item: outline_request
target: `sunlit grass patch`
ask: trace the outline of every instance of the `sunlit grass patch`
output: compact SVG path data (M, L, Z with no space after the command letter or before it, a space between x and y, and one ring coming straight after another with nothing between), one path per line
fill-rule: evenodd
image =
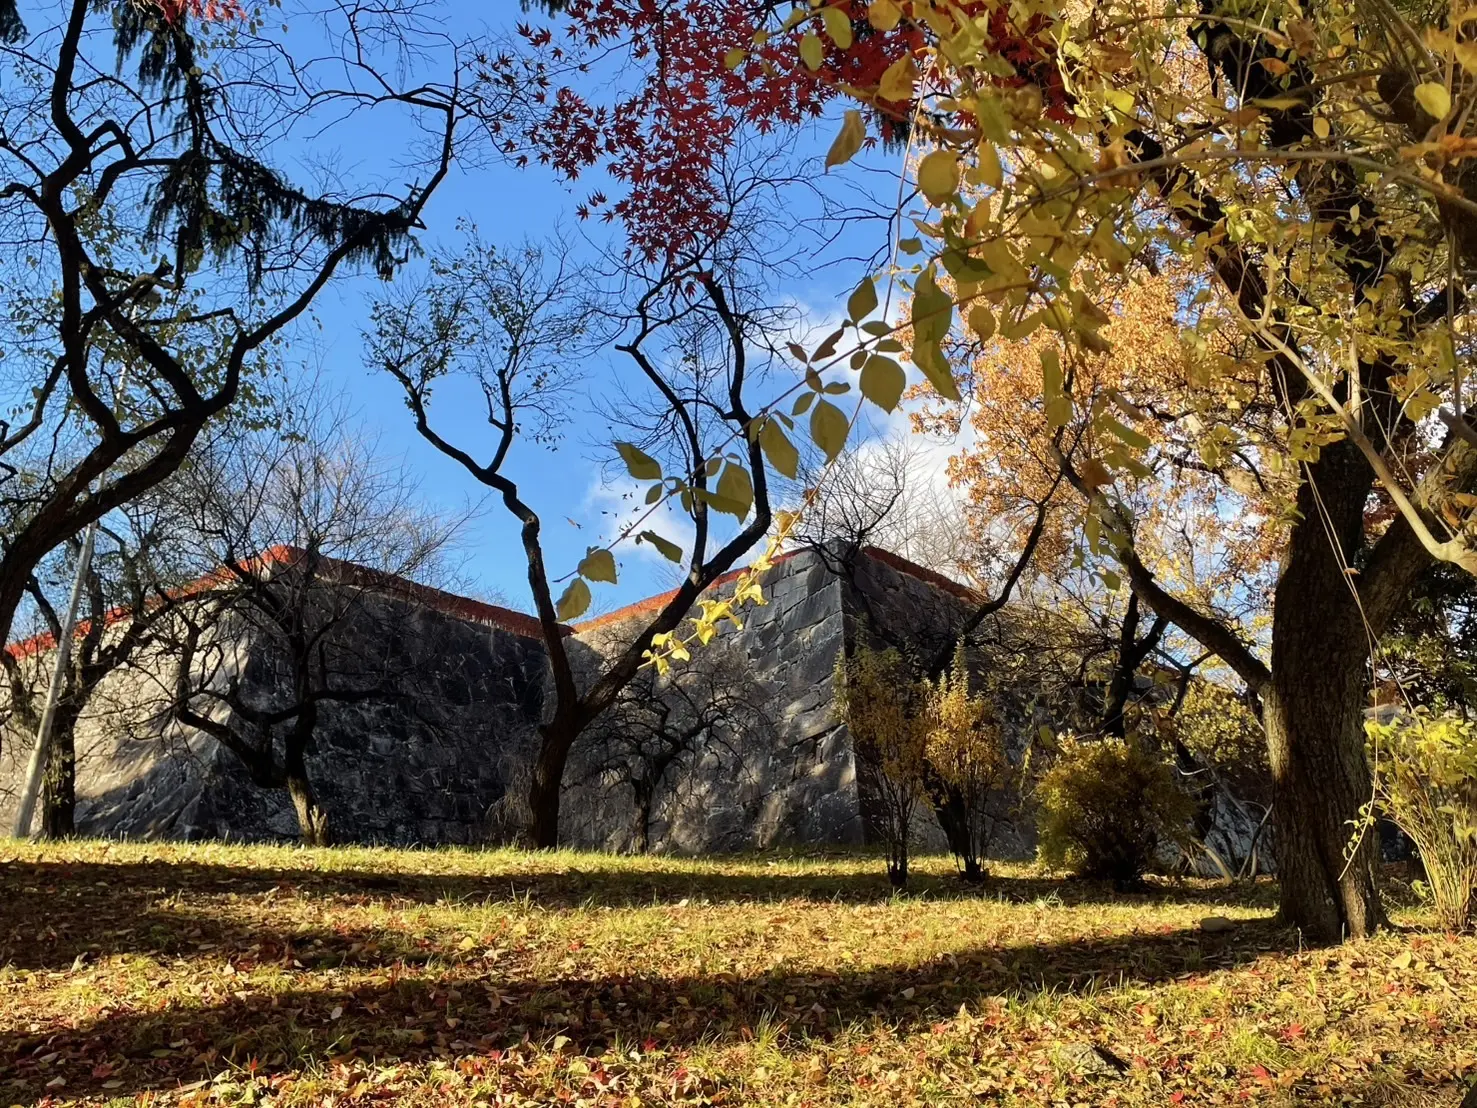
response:
M1477 941L1408 930L1330 951L1299 950L1297 937L1270 924L1276 889L1184 881L1125 896L1022 866L1000 866L988 885L965 886L947 858L920 859L911 892L894 896L875 856L781 854L718 859L628 858L586 854L80 843L0 848L0 1104L540 1104L1090 1104L1338 1103L1410 1088L1445 1096L1477 1065ZM1200 931L1209 914L1238 921L1225 935ZM1420 911L1404 909L1399 922L1419 927Z

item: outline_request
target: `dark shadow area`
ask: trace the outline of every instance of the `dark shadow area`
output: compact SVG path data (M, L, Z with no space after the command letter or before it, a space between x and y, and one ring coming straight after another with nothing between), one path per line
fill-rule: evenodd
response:
M982 946L917 965L900 964L843 972L777 969L750 975L605 975L528 979L511 968L470 960L435 971L412 968L351 990L336 976L271 996L243 991L194 1006L157 1012L103 1011L81 1018L73 1028L34 1034L0 1033L0 1081L21 1081L10 1088L39 1095L47 1083L63 1077L68 1098L95 1092L124 1097L208 1078L224 1069L256 1060L271 1072L297 1070L348 1057L381 1065L505 1049L529 1038L539 1043L561 1033L570 1039L565 1048L598 1056L615 1042L649 1042L664 1049L746 1038L765 1018L783 1024L783 1035L824 1039L850 1023L876 1021L906 1034L993 997L1017 997L1043 991L1076 993L1133 984L1147 985L1247 964L1270 952L1296 946L1295 936L1261 922L1224 934L1178 931L1036 945ZM371 940L370 935L336 935L349 946Z
M883 903L893 898L879 858L876 871L859 874L748 873L744 874L662 872L657 870L581 871L576 866L558 872L473 875L252 867L165 861L0 863L0 963L58 968L82 953L160 952L139 928L117 933L160 901L173 896L259 896L270 893L306 898L331 897L357 902L494 903L526 899L550 910L583 906L636 907L678 902L769 903L797 900L851 904ZM979 885L951 876L916 875L905 896L933 899L981 899L1025 903L1045 899L1056 905L1197 903L1207 906L1273 907L1276 887L1265 881L1253 886L1163 881L1137 892L1118 892L1107 882L997 876ZM37 897L48 900L49 934L39 936L24 925L34 920Z

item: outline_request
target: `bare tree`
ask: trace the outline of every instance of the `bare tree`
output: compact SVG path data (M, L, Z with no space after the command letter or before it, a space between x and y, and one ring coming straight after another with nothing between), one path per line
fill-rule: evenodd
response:
M45 838L64 838L75 833L77 750L76 728L107 677L156 644L158 628L169 619L181 585L197 576L201 568L183 557L179 542L184 522L172 497L153 497L112 511L99 529L97 548L86 577L83 598L85 618L74 631L74 640L58 693L43 780L40 835ZM47 558L27 583L27 597L45 631L0 653L7 681L13 732L37 736L48 673L64 626L55 597L65 597L71 588L82 541L74 537Z
M427 204L452 166L462 114L461 72L476 59L439 32L417 0L293 9L322 33L285 38L277 18L257 22L228 4L214 22L193 6L70 0L47 9L54 22L26 28L12 0L0 9L0 244L10 305L0 336L17 413L0 424L0 492L8 525L0 540L0 639L6 638L29 582L46 554L179 468L203 428L237 402L243 383L269 348L285 336L339 271L364 265L388 277L406 254ZM320 147L343 125L362 129L373 115L410 119L419 134L365 174L373 185L311 167L297 180L272 162L281 150L308 140ZM428 66L444 66L443 80L422 79Z
M432 270L437 292L381 303L369 342L370 358L401 384L420 435L497 494L520 528L530 587L552 673L551 708L542 724L530 791L531 839L538 848L557 845L561 785L571 746L642 670L654 640L677 629L702 594L767 534L771 521L769 477L756 429L753 391L768 363L754 358L772 332L774 315L755 276L756 226L745 213L770 199L768 180L725 181L734 206L723 234L650 265L626 258L616 267L615 287L592 306L573 300L562 269L546 260L539 287L521 299L514 294L529 271L495 251L474 247L454 277ZM653 541L686 566L682 582L657 610L639 621L586 681L572 664L542 543L542 518L504 467L511 451L526 434L526 412L537 418L562 379L550 366L566 366L586 337L569 324L598 308L602 334L636 371L618 407L638 456L635 475L680 485L675 501L691 526L692 540L685 551L648 530L637 541ZM462 446L446 436L432 419L432 391L459 387L484 405L491 441ZM720 539L723 513L733 515L737 527ZM615 563L601 558L604 573L613 576Z
M615 702L581 738L589 780L630 789L634 803L629 846L634 853L649 853L655 801L664 788L676 789L682 774L706 756L723 759L737 771L741 768L745 750L771 748L776 737L775 725L762 708L765 690L747 674L746 660L720 648L700 653L690 663L661 676L648 668L620 691Z
M447 549L464 517L446 517L422 507L419 489L402 470L378 459L369 445L330 430L342 419L330 411L287 435L247 430L219 437L182 474L170 491L189 505L189 540L198 544L198 559L219 567L156 633L172 663L164 684L161 714L211 736L239 758L255 785L289 792L304 841L321 845L329 840L329 820L309 777L308 758L328 706L388 702L411 712L428 703L422 664L403 650L397 627L421 593L410 580L444 573Z

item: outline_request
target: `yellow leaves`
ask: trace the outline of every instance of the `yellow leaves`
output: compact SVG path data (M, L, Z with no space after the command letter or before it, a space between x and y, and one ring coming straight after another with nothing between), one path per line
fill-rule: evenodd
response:
M944 150L935 150L924 157L918 166L917 179L919 188L931 203L939 205L951 198L958 191L960 176L960 166L958 158L951 152Z
M1436 82L1424 82L1416 87L1413 94L1425 112L1438 120L1444 119L1451 111L1451 100L1450 93L1444 85Z
M759 433L759 443L768 462L779 472L792 479L797 475L799 463L799 452L785 433L783 428L774 416L770 416L765 421Z
M1312 124L1313 130L1316 137L1321 140L1325 140L1329 137L1330 131L1330 124L1327 118L1321 115L1315 117Z
M1064 392L1064 377L1059 355L1054 349L1042 350L1040 357L1043 380L1043 395L1048 426L1053 430L1063 427L1071 420L1073 408L1071 398Z
M588 580L613 584L617 583L617 572L614 557L609 549L590 548L578 567L578 573Z
M741 520L747 516L753 504L754 494L750 476L744 467L729 460L724 466L715 491L708 499L712 507L721 512L732 515Z
M637 535L635 541L639 543L644 541L655 547L662 556L675 563L681 563L683 554L682 548L677 544L666 539L654 531L646 530Z
M977 151L977 163L975 172L980 182L998 190L1003 184L1003 169L997 150L987 142L980 142Z
M1111 88L1104 91L1104 99L1110 107L1125 117L1133 117L1135 105L1135 97L1133 93L1125 89Z
M861 148L866 138L866 128L861 112L850 108L845 113L842 125L825 158L826 169L848 162Z
M577 577L568 587L557 602L556 613L559 620L565 622L577 619L587 611L592 601L590 589L584 579Z
M884 72L879 83L878 92L879 99L895 102L903 102L912 100L918 73L916 63L911 54L905 54L890 65Z
M737 69L743 62L747 56L747 52L740 48L735 48L727 52L724 57L724 62L725 68L731 71Z
M843 412L829 401L823 399L816 403L811 415L810 426L811 438L824 453L828 462L838 456L845 445L850 429L850 422Z
M906 374L898 363L890 357L874 354L864 363L860 377L860 389L864 397L889 413L896 409L906 385Z
M827 35L838 48L844 50L849 49L853 42L853 32L850 18L839 8L832 6L826 6L821 9L822 22Z
M867 17L870 24L879 31L890 31L896 28L902 18L902 12L898 5L892 0L872 0L867 9Z
M988 341L995 332L995 318L988 307L982 304L972 308L968 316L968 323L971 329L982 342Z
M801 57L808 69L814 72L819 70L823 62L824 54L824 48L818 36L813 32L809 32L802 37L799 49Z
M616 442L615 446L625 463L630 476L637 480L660 480L662 476L661 465L633 444L626 442Z

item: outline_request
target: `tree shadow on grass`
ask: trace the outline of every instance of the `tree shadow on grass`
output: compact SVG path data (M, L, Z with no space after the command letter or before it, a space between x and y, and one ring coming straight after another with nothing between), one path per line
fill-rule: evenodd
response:
M491 904L524 900L554 910L586 906L624 908L666 903L775 903L793 900L850 904L886 903L894 896L882 872L864 874L671 871L653 868L515 870L482 875L270 868L164 860L107 862L15 861L0 863L0 966L63 969L79 956L124 953L175 955L214 941L210 934L184 934L154 917L178 898L288 896L358 903ZM1108 883L999 876L977 886L949 876L918 875L906 895L931 899L994 899L1022 904L1045 900L1054 905L1197 903L1206 906L1272 907L1274 888L1266 882L1252 887L1167 882L1136 893L1115 892Z
M497 975L497 968L474 958L438 967L401 967L351 981L338 974L303 971L279 993L236 991L195 1006L149 1011L96 1011L63 1028L0 1033L0 1081L35 1094L60 1077L65 1094L127 1096L200 1080L255 1059L274 1072L303 1071L346 1056L382 1065L501 1050L528 1039L541 1043L559 1034L569 1037L564 1049L598 1056L617 1043L652 1041L663 1050L739 1041L765 1020L781 1023L788 1033L824 1038L849 1025L873 1021L905 1034L994 997L1019 997L1043 992L1084 993L1131 984L1149 985L1243 965L1296 942L1295 937L1266 923L1249 923L1226 935L1187 930L1027 945L985 945L928 961L838 972L813 969L706 975L601 974L545 978ZM339 934L342 941L365 943L371 935Z

